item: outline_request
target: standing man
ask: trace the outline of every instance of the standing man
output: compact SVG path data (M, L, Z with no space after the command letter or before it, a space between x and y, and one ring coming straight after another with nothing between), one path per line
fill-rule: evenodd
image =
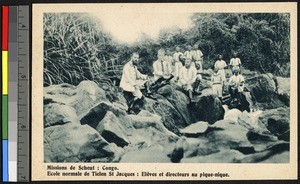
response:
M233 52L233 58L230 60L230 64L229 64L233 73L234 70L240 70L241 65L241 61L240 58L237 57L237 52Z
M166 54L164 58L164 61L168 62L171 69L171 74L173 74L175 69L175 63L172 56L171 57L171 53L170 49L167 49L166 52Z
M180 47L177 46L175 49L175 53L173 55L173 59L175 63L175 71L174 69L173 73L175 80L175 82L177 82L179 78L179 72L181 68L182 66L183 68L183 65L181 61L181 59L182 61L184 57L182 53L181 51L180 53Z
M227 66L226 62L223 60L223 56L221 55L219 55L218 58L219 59L215 62L214 67L218 69L218 73L220 74L222 78L223 84L222 84L224 88L225 81L226 83L225 69Z
M175 52L173 55L173 59L175 62L180 61L180 60L179 56L184 54L181 52L180 53L180 48L181 47L177 46L176 45Z
M140 73L137 68L137 65L139 61L139 55L137 52L133 52L131 56L131 58L129 62L124 65L123 71L120 83L120 87L124 90L124 92L130 93L133 95L134 99L129 102L128 105L128 111L129 113L133 113L133 108L136 102L141 99L143 98L143 93L142 95L141 89L146 89L148 94L150 94L149 86L147 82L148 80L148 76Z
M222 95L223 91L222 86L223 83L222 78L220 74L219 72L218 74L218 68L215 67L214 70L214 72L211 77L212 87L213 90L216 95L217 95L221 102L222 102Z
M197 76L197 72L195 68L193 67L191 67L191 59L187 58L186 58L185 62L185 66L181 68L179 75L179 79L180 83L181 84L183 89L188 92L188 95L190 102L194 102L193 95L193 85L195 81Z
M192 57L195 63L195 66L197 70L197 72L201 74L203 71L203 54L199 48L197 44L195 44L193 48L194 49L192 53Z
M192 59L193 52L192 54L192 49L191 45L188 45L187 47L187 51L184 52L184 55L186 59L190 59L192 62L193 57Z

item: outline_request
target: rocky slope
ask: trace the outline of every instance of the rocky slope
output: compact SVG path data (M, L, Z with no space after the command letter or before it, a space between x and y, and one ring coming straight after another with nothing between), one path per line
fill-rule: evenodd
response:
M181 162L215 162L219 163L228 162L242 163L249 162L289 162L289 79L271 76L271 74L259 74L244 70L251 108L257 110L253 112L241 111L237 109L228 109L212 92L209 80L212 71L206 70L203 76L204 80L201 86L203 90L201 95L196 97L195 105L190 105L187 96L173 85L168 85L158 90L158 100L147 99L142 111L136 115L130 115L126 114L127 106L123 93L117 90L112 93L110 88L100 87L92 81L83 81L77 86L66 84L54 85L44 88L44 150L45 162Z

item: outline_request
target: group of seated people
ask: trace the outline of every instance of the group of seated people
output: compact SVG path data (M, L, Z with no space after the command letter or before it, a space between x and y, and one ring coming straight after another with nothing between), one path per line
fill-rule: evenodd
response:
M184 53L180 52L180 47L176 47L174 54L172 55L170 50L159 49L157 52L157 59L153 64L153 77L140 73L137 68L139 61L139 55L137 52L133 52L129 62L125 64L120 82L120 86L124 92L132 94L133 98L128 105L128 112L133 114L132 109L137 101L143 99L145 94L146 97L155 98L153 94L156 90L169 83L172 82L177 85L188 94L189 99L192 104L195 101L193 95L200 95L199 85L201 84L203 68L203 54L196 44L194 47L188 46L186 51ZM212 87L213 90L222 101L223 90L226 82L225 69L227 66L226 62L222 59L222 55L220 55L218 60L214 63L214 73L211 77ZM234 97L238 97L239 93L243 91L244 83L244 78L239 74L241 62L236 53L234 53L229 65L230 65L234 75L229 80L229 93ZM144 92L144 96L141 90L142 88Z

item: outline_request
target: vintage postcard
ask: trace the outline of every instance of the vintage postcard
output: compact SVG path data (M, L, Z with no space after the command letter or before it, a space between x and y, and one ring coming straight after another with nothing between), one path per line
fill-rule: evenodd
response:
M262 180L297 179L297 134L297 3L141 3L83 4L32 4L32 180Z

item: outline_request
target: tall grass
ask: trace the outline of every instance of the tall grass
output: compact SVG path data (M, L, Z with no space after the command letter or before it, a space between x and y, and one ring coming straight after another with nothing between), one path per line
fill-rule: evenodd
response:
M113 52L113 43L111 40L110 35L106 34L102 29L101 23L99 22L88 14L82 13L45 13L43 18L44 24L44 84L45 86L62 83L68 83L76 85L83 80L93 80L96 82L110 82L110 80L104 75L115 70L116 70L118 64L116 56Z

